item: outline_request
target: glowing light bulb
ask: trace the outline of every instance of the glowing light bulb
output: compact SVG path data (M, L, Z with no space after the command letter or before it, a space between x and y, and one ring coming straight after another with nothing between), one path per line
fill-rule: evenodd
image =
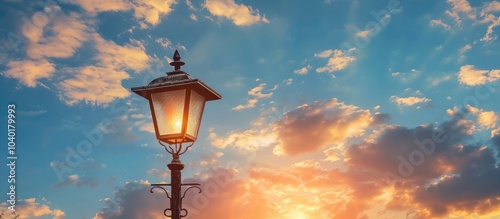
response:
M181 123L179 122L181 121L176 121L175 124L178 128L179 127Z

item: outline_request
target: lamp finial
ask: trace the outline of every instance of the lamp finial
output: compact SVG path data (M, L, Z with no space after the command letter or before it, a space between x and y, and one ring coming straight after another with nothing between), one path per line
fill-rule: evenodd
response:
M175 71L180 70L181 66L183 66L185 64L182 60L181 62L181 57L177 49L176 49L174 53L173 58L174 61L170 63L170 65L175 67L174 68Z

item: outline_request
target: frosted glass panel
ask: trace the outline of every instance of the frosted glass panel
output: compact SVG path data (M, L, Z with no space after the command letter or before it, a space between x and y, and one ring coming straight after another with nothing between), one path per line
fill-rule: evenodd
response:
M192 136L196 138L199 125L200 125L201 118L202 116L205 99L200 95L193 90L191 92L189 110L189 117L187 129L187 134Z
M151 94L151 97L155 114L159 135L174 134L180 134L182 130L183 118L184 105L186 89L182 89L184 90L168 91L169 92L155 93Z

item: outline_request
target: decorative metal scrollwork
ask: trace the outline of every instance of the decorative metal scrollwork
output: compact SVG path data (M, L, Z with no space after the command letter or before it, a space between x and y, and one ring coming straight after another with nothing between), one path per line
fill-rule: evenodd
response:
M184 190L183 194L180 199L181 215L179 216L184 217L186 217L188 214L189 213L187 209L183 208L182 207L182 202L186 195L189 190L194 188L198 189L198 193L202 193L202 190L199 183L184 183L186 184L181 184L181 186L190 186L185 190ZM171 200L171 198L168 192L163 186L171 186L171 184L151 184L152 188L150 189L150 193L154 193L154 190L157 189L161 189L165 193L169 200L170 202ZM164 215L167 217L172 217L172 215L171 214L167 214L167 211L171 211L171 208L166 208L164 211ZM186 212L183 214L181 213Z
M185 185L192 185L186 189L183 194L181 198L181 212L183 211L187 212L183 215L181 213L181 217L186 217L188 214L188 210L184 208L182 208L182 202L185 197L185 196L188 191L189 190L195 188L196 188L200 191L197 193L201 193L202 191L202 190L199 186L199 184L182 184Z
M167 217L172 217L172 214L168 215L167 212L168 211L172 211L170 210L172 209L168 208L164 210L164 215Z
M151 186L154 186L150 189L150 193L154 193L155 188L156 189L160 189L164 191L170 202L171 200L171 198L167 190L161 186L166 186L171 184L151 184ZM164 211L164 215L167 217L172 217L172 215L167 214L167 211L171 211L171 209L170 208L166 208Z
M182 208L181 211L180 217L186 217L188 214L188 210L184 208ZM185 211L185 214L182 214L183 211Z
M188 190L195 188L196 188L200 191L197 193L201 193L202 191L202 189L198 186L191 186L187 188L184 192L182 197L181 198L182 201L184 199L186 194Z
M160 189L164 191L166 195L169 199L170 200L171 198L168 192L165 188L162 187L162 185L151 184L151 186L154 186L150 189L150 193L154 193L153 190L156 189Z
M186 145L183 149L183 143L177 143L173 144L174 148L173 146L172 148L172 144L165 145L160 141L158 141L160 145L162 145L167 152L175 156L179 156L185 153L193 146L194 142L191 142L187 147Z

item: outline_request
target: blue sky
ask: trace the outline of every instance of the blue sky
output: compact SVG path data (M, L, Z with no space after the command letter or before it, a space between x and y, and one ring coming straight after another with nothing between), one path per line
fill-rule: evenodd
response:
M494 183L500 180L499 158L500 140L499 114L500 46L497 38L500 21L500 2L459 0L433 1L396 0L372 1L323 0L319 1L179 0L154 1L140 0L68 0L35 2L18 0L7 0L0 7L0 71L1 103L4 109L3 124L7 123L7 105L16 104L16 181L17 209L22 218L163 218L162 211L168 204L163 196L149 193L149 183L169 182L169 174L166 165L171 159L156 141L147 101L129 91L131 87L141 86L173 69L168 65L176 48L186 64L182 69L212 87L222 95L222 100L207 102L197 142L181 159L187 165L182 175L185 179L203 183L203 195L189 194L186 201L191 218L212 218L225 212L224 218L500 218L500 186ZM8 168L1 168L2 191L8 191ZM216 176L224 176L228 182L221 182ZM7 212L8 202L0 205ZM6 160L7 148L1 151Z

